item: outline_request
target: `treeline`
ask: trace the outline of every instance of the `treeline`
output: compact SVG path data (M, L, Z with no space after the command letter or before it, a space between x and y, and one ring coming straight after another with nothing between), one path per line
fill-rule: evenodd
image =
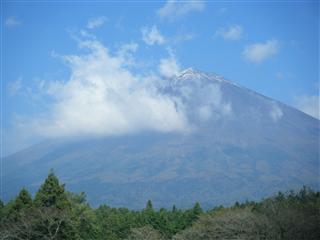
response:
M33 198L26 189L22 189L16 198L5 204L0 200L0 239L17 240L46 240L74 240L117 240L121 239L140 240L185 240L230 239L263 240L274 239L307 240L320 239L320 193L304 187L298 192L279 193L273 197L268 198L260 202L254 202L236 203L231 207L226 208L222 206L217 207L208 211L203 211L199 203L195 204L193 208L184 210L178 209L174 206L170 210L162 208L158 210L153 209L151 200L147 202L146 207L140 211L135 211L124 208L112 208L106 205L93 209L86 201L85 193L76 194L65 191L65 187L51 171L47 178Z

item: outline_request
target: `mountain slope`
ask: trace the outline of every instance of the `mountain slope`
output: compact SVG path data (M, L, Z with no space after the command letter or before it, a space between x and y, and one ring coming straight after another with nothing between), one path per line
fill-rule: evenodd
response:
M158 206L169 207L175 204L180 207L188 207L196 201L207 207L219 204L226 204L239 200L260 198L276 191L296 188L302 185L308 185L318 188L319 174L319 121L295 109L226 80L220 76L187 69L174 79L165 79L158 91L176 100L177 112L183 109L189 121L189 129L182 133L169 133L145 132L123 136L72 141L58 140L47 141L7 157L3 159L3 185L6 200L13 197L21 187L25 186L33 191L37 188L49 170L53 168L59 177L67 184L67 188L76 191L85 191L90 202L94 204L106 203L115 206L127 206L133 208L141 208L149 198Z

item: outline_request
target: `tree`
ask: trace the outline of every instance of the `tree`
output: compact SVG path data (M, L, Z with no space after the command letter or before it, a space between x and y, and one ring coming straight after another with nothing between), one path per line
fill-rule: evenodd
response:
M66 211L61 210L54 208L35 208L20 213L18 218L15 219L11 218L7 219L0 230L0 239L21 240L48 240L71 239L75 239L73 231L70 231L69 217Z
M72 217L71 204L65 191L64 185L59 183L59 180L53 172L52 169L49 174L40 188L36 194L34 202L35 209L32 213L33 219L33 228L35 233L43 239L76 239L76 228Z
M139 228L136 228L132 229L130 234L127 240L162 240L164 239L160 233L151 226L147 225Z
M297 193L291 191L285 194L280 192L274 197L266 199L254 207L254 210L258 213L267 217L274 226L274 227L281 239L287 240L307 240L320 239L320 230L319 226L320 218L320 198L319 193L316 193L309 188L304 187Z
M203 213L203 211L199 203L200 202L196 202L193 208L193 214L196 216L201 215L199 214Z
M145 210L148 211L153 211L153 205L151 200L148 200L146 206Z
M60 185L59 181L55 174L51 170L50 172L44 183L45 184L42 184L39 190L36 194L34 204L38 207L55 207L59 209L63 209L71 207L70 206L70 204L67 198L66 191L65 193L64 185Z
M12 207L15 211L20 212L22 210L26 209L30 209L33 205L32 197L31 196L29 192L24 188L22 188L22 189L16 198L14 202Z
M20 217L22 215L26 212L33 208L33 202L30 194L24 187L19 193L17 197L13 200L9 202L3 210L1 215L6 215L6 218L13 221L17 221Z
M172 213L178 212L177 211L176 205L173 205L172 210L171 209Z
M2 200L0 198L0 212L4 207L5 206Z
M86 196L84 192L79 193L81 194L76 194L68 192L67 193L68 198L71 203L71 219L76 232L79 239L97 239L98 227L96 223L96 216L93 210L87 202L86 200Z
M257 240L261 239L270 240L276 240L278 239L272 230L268 221L266 217L261 217L252 213L250 209L231 209L225 210L218 211L213 214L208 214L202 215L196 223L192 227L185 230L179 234L172 239L179 240L205 240L210 239L214 240L227 239L236 239Z

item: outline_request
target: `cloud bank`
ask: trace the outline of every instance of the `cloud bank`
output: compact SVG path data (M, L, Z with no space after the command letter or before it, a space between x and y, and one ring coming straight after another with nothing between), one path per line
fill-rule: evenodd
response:
M179 104L175 100L158 92L156 84L159 78L155 75L138 75L129 70L127 60L129 55L138 48L135 44L123 45L116 54L111 54L108 49L96 40L86 40L79 43L80 47L90 51L84 55L73 55L61 56L71 70L70 78L65 81L46 82L41 84L41 89L43 94L52 98L54 103L50 106L50 110L37 118L31 120L23 119L23 123L33 130L36 134L46 137L105 136L133 133L142 130L150 130L162 132L180 132L187 131L188 122Z

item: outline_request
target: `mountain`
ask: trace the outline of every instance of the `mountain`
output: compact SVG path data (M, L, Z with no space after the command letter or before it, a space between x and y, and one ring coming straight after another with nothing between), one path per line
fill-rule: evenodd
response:
M211 207L218 204L228 204L238 201L258 199L281 190L294 189L306 185L319 189L319 121L293 108L231 82L218 75L205 73L188 68L175 78L167 79L158 87L158 91L176 100L177 110L183 108L190 123L189 131L181 133L163 133L148 131L122 136L116 136L105 138L70 140L49 140L4 158L3 163L3 186L5 200L14 197L23 185L33 192L37 189L49 171L53 169L62 181L66 183L68 189L74 191L85 191L89 200L94 206L103 203L113 206L124 206L135 209L144 207L147 200L151 199L156 207L170 207L174 204L179 207L188 207L198 200L205 207Z

